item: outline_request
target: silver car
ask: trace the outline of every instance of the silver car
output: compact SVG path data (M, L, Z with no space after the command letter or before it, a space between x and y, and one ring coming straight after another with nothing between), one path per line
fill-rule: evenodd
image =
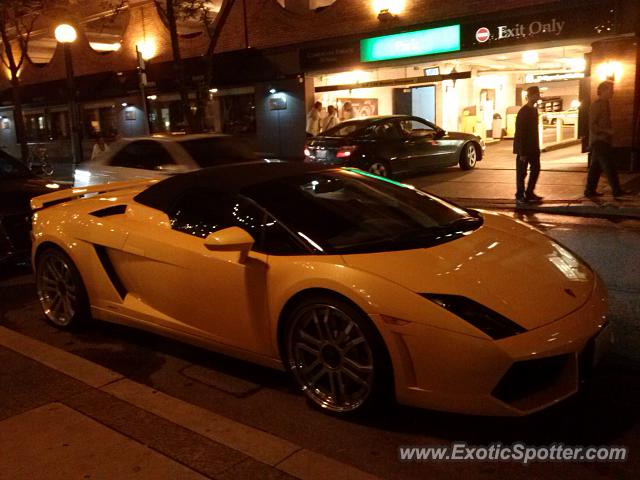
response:
M192 134L190 135L162 135L121 139L109 145L109 149L92 160L79 165L74 172L74 187L81 187L118 181L161 178L168 175L217 165L259 160L259 158L248 146L232 136L217 134Z

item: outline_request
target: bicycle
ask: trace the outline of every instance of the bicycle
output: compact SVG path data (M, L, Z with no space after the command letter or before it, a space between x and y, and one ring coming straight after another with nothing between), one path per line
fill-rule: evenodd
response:
M54 171L53 165L48 160L48 153L47 148L39 145L30 147L27 165L30 171L35 174L48 177L53 175Z

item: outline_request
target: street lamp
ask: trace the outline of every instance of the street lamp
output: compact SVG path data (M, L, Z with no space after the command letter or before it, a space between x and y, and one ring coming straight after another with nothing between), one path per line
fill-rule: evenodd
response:
M77 34L76 30L72 25L66 24L59 24L55 30L55 37L57 41L63 45L66 73L68 102L71 136L71 141L72 159L74 167L83 161L83 156L79 125L79 111L76 99L73 65L70 46L77 38Z

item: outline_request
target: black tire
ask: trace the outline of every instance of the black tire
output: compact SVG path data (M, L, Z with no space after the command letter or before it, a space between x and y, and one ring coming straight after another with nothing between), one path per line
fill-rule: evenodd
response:
M391 178L393 174L390 163L386 160L373 160L368 163L364 169L370 173L383 177L387 178Z
M384 342L375 327L367 316L348 302L330 295L317 295L305 299L296 305L287 317L282 333L283 361L290 374L313 406L323 411L339 416L367 414L381 406L388 404L393 397L393 387L391 361Z
M462 150L460 154L459 165L462 170L470 170L475 168L480 156L480 150L476 144L471 141L463 146Z
M70 257L59 249L50 247L41 252L37 257L35 274L38 299L45 317L47 321L58 328L67 330L76 329L91 318L87 292L79 272Z

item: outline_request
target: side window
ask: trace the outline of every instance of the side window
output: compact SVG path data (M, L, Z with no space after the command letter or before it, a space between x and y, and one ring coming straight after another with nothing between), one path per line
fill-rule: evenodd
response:
M263 253L274 255L278 255L306 253L304 247L294 239L284 227L267 213L245 197L218 193L208 190L201 189L185 193L176 203L169 213L171 226L174 230L198 237L203 238L216 231L234 226L242 228L252 235L255 240L254 250Z
M110 165L114 166L153 170L165 165L175 164L175 162L165 148L158 142L150 140L143 140L133 142L121 149L112 159Z
M261 244L255 248L257 250L270 255L301 255L309 253L307 249L300 242L295 239L289 231L274 218L267 214L267 217L265 222Z
M394 122L386 122L382 123L376 124L370 127L371 133L373 137L381 139L397 139L401 138L401 134L396 123Z
M435 134L435 130L429 125L423 122L416 120L401 120L400 123L401 128L405 135L416 138L430 136Z

